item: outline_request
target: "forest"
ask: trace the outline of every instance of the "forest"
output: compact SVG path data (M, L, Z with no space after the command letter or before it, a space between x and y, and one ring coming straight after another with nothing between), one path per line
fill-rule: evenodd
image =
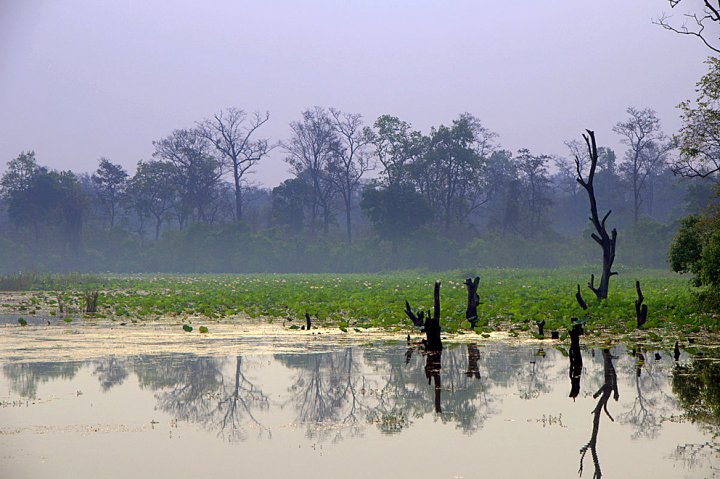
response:
M451 123L422 132L395 116L384 115L367 125L360 115L314 106L290 124L290 137L278 141L261 135L271 115L228 108L188 128L178 129L153 142L153 158L139 161L133 174L108 158L101 158L92 173L50 170L28 149L9 161L0 181L0 267L3 271L188 272L369 272L399 269L443 270L467 267L554 267L595 262L597 254L590 238L587 199L577 177L588 172L589 152L581 137L566 141L567 153L562 156L502 148L500 137L473 115L463 112ZM692 123L700 108L687 103L684 130L673 136L665 132L654 109L630 107L612 128L624 151L599 146L595 193L601 208L612 211L610 222L619 231L618 264L667 268L670 242L686 219L702 213L716 200L717 168L711 169L691 150ZM274 188L252 183L249 172L274 149L282 154L293 176ZM708 76L718 75L718 63L713 60Z

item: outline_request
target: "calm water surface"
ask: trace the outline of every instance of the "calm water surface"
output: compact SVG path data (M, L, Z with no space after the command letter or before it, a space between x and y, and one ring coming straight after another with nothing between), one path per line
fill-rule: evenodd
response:
M187 354L110 357L80 362L6 362L0 366L0 478L250 477L349 478L461 478L588 477L703 478L720 476L719 403L720 363L716 360L685 355L675 362L672 352L622 348L582 350L582 368L572 368L564 350L502 344L449 346L439 355L428 355L401 345L336 348L312 354L258 354L227 357L203 357Z

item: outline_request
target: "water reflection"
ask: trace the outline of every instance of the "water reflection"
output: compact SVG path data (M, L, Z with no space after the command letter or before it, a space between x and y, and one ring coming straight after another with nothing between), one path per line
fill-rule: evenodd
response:
M362 435L374 429L390 436L413 428L414 424L424 420L450 425L468 436L484 428L495 416L507 421L505 404L514 400L521 404L540 403L583 418L582 435L587 434L585 414L591 408L590 438L577 437L580 448L580 474L589 451L596 479L602 477L599 443L600 422L607 416L604 441L618 437L616 428L622 426L626 439L648 441L658 437L667 423L686 419L699 424L715 437L720 431L720 362L715 352L675 362L673 352L655 351L639 344L631 349L581 350L579 331L572 332L568 364L559 351L497 344L482 346L471 344L445 347L442 351L425 351L420 348L368 348L350 347L323 353L264 356L200 357L192 355L109 357L85 363L7 363L1 368L12 393L27 398L36 398L40 386L51 381L70 381L84 368L107 396L136 382L140 389L151 393L157 409L166 412L177 422L200 425L230 443L255 437L270 438L273 432L289 423L314 440L335 442ZM664 454L693 467L718 458L717 442L687 442ZM625 398L615 408L618 424L609 410L610 398L618 403L621 389ZM566 400L568 375L572 401Z
M592 396L599 399L593 411L592 431L590 439L580 450L581 455L580 460L579 475L582 475L584 458L588 450L590 450L594 467L594 473L593 478L601 478L602 474L597 449L597 442L601 417L603 410L611 421L615 421L606 408L611 395L616 402L619 398L616 370L612 362L613 358L609 349L602 349L604 382L600 389Z

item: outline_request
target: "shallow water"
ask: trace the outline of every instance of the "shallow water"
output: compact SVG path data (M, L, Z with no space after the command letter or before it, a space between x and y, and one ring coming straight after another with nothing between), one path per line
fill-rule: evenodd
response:
M702 478L719 476L720 459L717 421L707 411L718 410L698 388L702 381L691 373L716 374L717 368L704 368L708 360L682 355L677 363L666 351L629 351L622 348L584 350L580 389L574 400L570 396L569 359L559 350L499 343L447 347L440 357L402 346L328 346L326 351L309 353L257 353L218 357L182 353L100 357L92 360L32 362L26 359L0 364L0 477L19 478L57 477L92 478L158 477L163 478L244 476L249 477L376 478L577 477L581 466L584 478L600 473L605 477Z

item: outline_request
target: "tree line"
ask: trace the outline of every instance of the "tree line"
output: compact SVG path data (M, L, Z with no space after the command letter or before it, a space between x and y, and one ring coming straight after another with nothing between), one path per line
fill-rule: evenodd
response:
M356 255L355 260L340 269L378 269L420 266L439 268L481 265L552 265L586 261L581 231L590 227L576 176L589 168L588 154L582 143L568 140L566 156L548 155L523 148L513 152L501 147L498 136L471 113L462 113L448 125L438 125L423 133L396 116L384 115L367 125L360 114L314 106L290 124L290 137L277 142L261 135L271 114L228 108L153 142L152 159L139 161L134 173L104 157L92 175L52 170L41 165L30 150L9 161L0 182L2 235L5 249L16 251L4 261L5 269L48 268L114 270L206 270L202 257L217 264L209 270L278 270L332 270L336 259ZM626 231L626 261L655 266L664 265L668 245L683 216L700 211L710 200L717 171L707 171L708 162L697 155L713 155L691 145L692 105L683 108L684 128L673 138L664 133L655 110L630 107L613 130L626 149L619 155L609 147L599 147L595 179L597 200L614 211L615 226ZM274 150L282 153L293 175L274 188L255 185L248 180L253 168ZM693 182L684 180L695 173L711 181ZM42 255L56 256L53 261L43 263ZM264 257L247 262L248 254Z

